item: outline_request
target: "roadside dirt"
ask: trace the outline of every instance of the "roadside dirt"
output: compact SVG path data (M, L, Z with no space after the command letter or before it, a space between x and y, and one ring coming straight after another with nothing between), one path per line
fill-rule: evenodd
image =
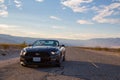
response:
M0 49L0 61L7 60L13 58L19 57L20 51L20 49L5 49L7 50L3 49Z
M90 52L92 52L100 54L106 55L119 56L120 58L120 52L116 52L108 51L100 51L96 50L84 49Z
M97 51L93 52L86 50L75 48L68 47L67 50L66 57L66 61L62 63L62 66L60 67L47 66L33 67L22 67L19 63L19 59L18 57L9 59L8 61L6 60L0 60L0 80L120 80L120 58L119 56L109 55L104 55L106 54L102 52L98 54L95 52ZM2 65L2 64L8 64L3 66ZM10 64L6 63L10 61ZM2 62L5 61L7 62Z

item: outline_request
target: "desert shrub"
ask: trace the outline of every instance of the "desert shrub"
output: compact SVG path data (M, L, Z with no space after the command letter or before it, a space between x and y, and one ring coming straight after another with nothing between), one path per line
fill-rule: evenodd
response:
M105 51L109 51L111 49L107 48L101 48Z
M118 48L117 51L120 52L120 48Z
M27 46L27 43L24 41L21 45L20 43L20 47L23 48Z
M28 45L24 44L20 44L19 47L22 48L26 47Z
M120 52L120 48L110 48L104 47L104 48L97 46L99 47L77 47L75 48L87 49L100 51L104 51L115 52Z
M7 44L3 44L0 46L4 49L9 49L11 47Z
M15 44L3 43L4 44L0 44L0 48L5 49L12 49L10 48L15 49L21 49L27 46L27 44L22 44L24 43L20 44Z
M98 50L102 50L102 48L100 47L96 47L92 49Z

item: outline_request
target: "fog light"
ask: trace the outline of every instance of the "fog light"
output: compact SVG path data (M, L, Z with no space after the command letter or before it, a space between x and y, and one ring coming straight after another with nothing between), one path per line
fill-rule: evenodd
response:
M24 65L24 62L21 61L20 64L23 65Z

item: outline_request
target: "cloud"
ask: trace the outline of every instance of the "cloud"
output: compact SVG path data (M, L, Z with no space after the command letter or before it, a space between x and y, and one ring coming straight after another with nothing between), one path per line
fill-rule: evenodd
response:
M0 25L0 30L7 29L17 28L17 26L13 25L1 24Z
M69 8L73 10L73 12L84 13L82 12L87 12L91 10L94 12L92 13L97 15L93 15L92 19L94 22L103 23L118 24L120 24L120 20L117 16L117 19L116 16L120 15L120 0L112 0L112 3L109 5L104 5L90 6L88 8L88 6L89 4L87 3L91 3L94 1L92 0L61 0L61 4L64 6ZM82 24L94 24L90 22L85 20L78 20L77 23ZM87 4L88 4L87 6L86 4Z
M26 36L31 37L35 36L33 37L38 37L43 36L42 33L38 32L34 31L36 32L30 30L26 28L23 29L22 26L14 25L4 24L0 24L0 34L7 34L15 36L21 36L26 37ZM44 34L44 36L45 36L45 35Z
M61 26L52 26L53 29L65 29L65 27Z
M13 25L1 24L0 25L0 34L11 34L15 32L18 28L17 26Z
M5 17L9 16L8 15L8 12L3 10L4 11L0 11L0 16Z
M78 20L77 23L82 24L94 24L92 22L85 20Z
M22 1L20 0L14 0L15 5L17 8L21 8L22 4Z
M98 36L98 35L90 33L73 33L75 34L71 33L73 34L69 34L69 38L74 39L84 39L82 40L87 39L94 38Z
M73 39L82 39L80 40L84 39L83 40L87 39L98 38L113 38L120 37L120 33L114 34L101 34L87 33L71 33L67 34L67 35L68 36L64 35L64 38ZM65 38L65 36L66 36L66 37Z
M75 12L77 12L81 13L87 11L89 9L87 7L82 5L84 3L90 3L94 0L62 0L61 3L63 5L70 8Z
M0 16L3 17L7 17L8 15L7 6L2 3L0 6Z
M116 13L120 13L120 9L119 11L120 7L120 3L113 3L107 6L102 6L102 10L101 8L97 8L95 9L94 7L94 10L96 10L98 14L93 17L93 20L99 23L109 23L113 24L118 23L119 24L120 23L120 19L116 18L118 19L114 18L108 18L109 16L120 15L120 14L116 14Z
M38 2L43 2L45 0L34 0Z
M58 17L54 16L50 16L49 18L60 21L61 19Z
M115 38L116 37L120 37L120 33L110 34L103 34L105 33L101 34L87 33L77 33L69 32L65 31L67 32L55 33L57 34L49 33L50 32L47 33L43 31L44 32L40 31L36 31L36 29L34 32L33 28L31 31L30 29L25 27L23 30L22 26L12 25L4 24L0 24L0 34L7 34L16 36L20 36L27 37L25 36L29 37L42 38L58 38L73 39L84 39L99 38L114 37ZM60 28L58 25L57 29L59 27Z
M12 1L8 0L8 4L5 4L4 1L6 0L0 0L0 17L7 17L8 15L8 13L7 6L11 4L9 3ZM22 1L20 0L12 0L15 4L16 7L20 9L22 9Z
M0 0L0 3L4 3L4 0Z

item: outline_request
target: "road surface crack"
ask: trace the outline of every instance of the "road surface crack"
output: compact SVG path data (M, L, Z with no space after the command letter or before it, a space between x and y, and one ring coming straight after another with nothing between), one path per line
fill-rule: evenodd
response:
M49 72L48 72L46 76L44 76L43 80L50 80L50 77L56 77L58 75L63 75L64 73L64 66L61 66L60 68L53 70L52 70Z

